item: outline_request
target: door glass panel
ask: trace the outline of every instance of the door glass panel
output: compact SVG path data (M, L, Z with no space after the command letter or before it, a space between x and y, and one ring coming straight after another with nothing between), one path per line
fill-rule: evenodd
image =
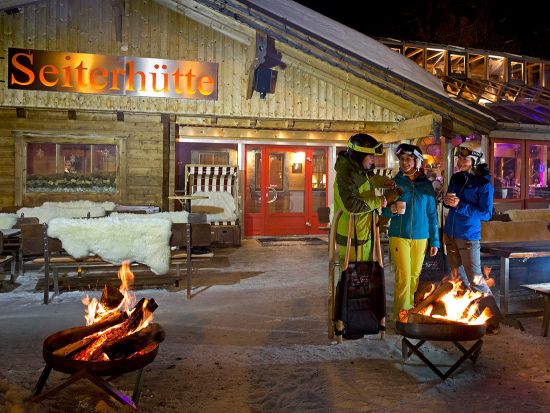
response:
M305 161L305 152L271 152L269 158L269 180L267 198L269 213L304 212L304 195L305 169L304 165Z
M327 174L326 165L327 161L326 156L326 151L323 149L317 149L313 151L312 164L312 212L316 213L319 207L326 207L326 190Z
M494 199L519 199L521 196L521 162L522 156L520 143L494 143L494 161L493 172L495 192Z
M528 145L528 170L527 183L529 187L528 194L528 198L537 198L550 199L550 193L549 189L550 183L549 177L550 167L549 155L550 149L550 144L538 143L533 143Z
M262 175L261 171L262 161L261 150L258 146L253 148L247 149L246 156L246 175L247 181L245 186L246 196L246 213L256 213L261 212L261 179Z

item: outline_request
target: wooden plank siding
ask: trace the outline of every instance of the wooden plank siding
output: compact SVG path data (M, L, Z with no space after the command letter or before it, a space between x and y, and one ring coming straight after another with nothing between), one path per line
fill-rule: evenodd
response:
M119 3L108 0L43 0L21 6L23 13L9 15L0 12L0 57L7 59L9 47L108 55L159 58L175 60L199 60L218 64L218 97L217 101L129 96L116 96L7 89L7 60L0 65L0 194L0 206L13 205L16 201L17 174L15 170L22 161L16 159L15 132L47 133L51 136L80 133L84 135L125 136L126 140L120 156L124 163L125 185L114 198L117 202L133 204L156 204L162 206L166 201L166 169L169 175L169 193L174 190L176 130L175 123L215 128L219 119L222 127L256 128L263 124L280 125L280 129L324 131L332 124L331 131L344 132L364 130L366 124L379 133L389 133L402 120L429 114L425 109L392 93L284 44L275 44L287 68L276 67L278 74L275 93L261 99L256 91L250 100L246 98L250 67L254 56L256 31L235 21L228 27L202 24L183 14L163 6L152 0L127 0ZM38 204L42 199L34 194L22 194L24 205ZM124 5L121 28L117 35L117 13L114 4ZM18 118L14 108L28 108L26 118ZM169 131L161 121L162 115L170 115ZM69 120L68 110L76 111L76 120ZM124 121L117 120L117 112L124 112ZM95 197L104 199L109 197L98 193ZM71 199L66 193L58 198ZM74 199L87 197L75 194ZM229 133L230 139L238 139Z
M124 178L119 193L113 195L105 194L22 194L22 204L28 206L41 204L45 200L108 199L120 203L161 205L163 197L162 189L163 175L163 127L159 115L125 115L125 122L116 122L116 115L112 114L77 112L77 120L67 121L67 111L40 111L30 109L27 118L17 118L15 111L4 110L0 112L0 182L0 207L18 204L15 200L17 167L22 171L25 167L23 159L15 160L15 143L19 135L44 134L52 139L63 138L70 134L72 140L82 143L87 141L77 139L89 136L100 138L122 137L125 143L120 149L119 167L125 169L118 174Z
M284 71L278 68L276 92L261 100L256 92L250 100L245 99L251 46L245 45L183 15L162 6L151 0L127 0L123 26L123 42L116 42L114 10L110 0L82 0L76 1L48 0L23 6L25 12L14 15L0 14L0 25L4 34L0 40L0 54L6 59L8 47L31 48L58 51L163 58L177 60L198 60L219 63L219 99L215 101L200 101L181 99L126 97L35 91L7 90L7 73L2 68L0 106L53 107L71 109L136 111L138 107L140 112L204 115L266 117L273 118L366 121L397 121L405 114L382 107L374 111L365 110L368 104L377 105L372 86L363 80L353 79L343 72L317 62L299 52L279 45L285 52L283 59L288 66ZM311 64L323 65L322 72Z

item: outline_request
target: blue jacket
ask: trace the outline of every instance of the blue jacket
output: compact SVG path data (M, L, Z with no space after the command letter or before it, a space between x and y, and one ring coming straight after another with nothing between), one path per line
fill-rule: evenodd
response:
M491 219L493 207L493 199L494 189L490 181L491 176L487 173L483 175L462 172L454 173L451 178L447 192L455 193L460 200L456 208L449 207L449 211L444 228L444 233L455 238L467 240L481 240L481 221L487 221Z
M400 171L394 179L398 187L404 191L399 200L406 202L406 209L404 215L392 214L389 205L382 210L382 215L391 218L388 234L389 237L397 237L411 239L429 239L429 245L438 248L440 247L436 201L436 196L431 182L424 173L412 181Z

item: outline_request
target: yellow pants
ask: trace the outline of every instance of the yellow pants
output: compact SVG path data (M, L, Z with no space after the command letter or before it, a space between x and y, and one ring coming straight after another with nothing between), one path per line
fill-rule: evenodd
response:
M394 310L394 319L397 320L400 309L407 310L414 307L414 294L417 290L420 274L426 251L428 239L421 239L417 240L394 237L389 237L389 244L390 252L395 271Z

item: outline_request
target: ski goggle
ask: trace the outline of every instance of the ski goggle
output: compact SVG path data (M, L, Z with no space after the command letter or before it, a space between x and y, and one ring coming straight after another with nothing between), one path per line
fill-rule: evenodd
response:
M459 156L463 158L472 157L479 159L483 156L480 152L473 151L465 147L457 146L454 150L454 156Z
M398 157L403 154L408 154L413 156L422 161L424 160L423 154L419 151L419 148L414 145L406 144L401 144L396 147L395 155Z
M379 143L373 147L372 148L355 145L350 141L348 141L348 145L347 143L348 148L354 151L367 154L380 155L384 154L384 152L383 143Z

